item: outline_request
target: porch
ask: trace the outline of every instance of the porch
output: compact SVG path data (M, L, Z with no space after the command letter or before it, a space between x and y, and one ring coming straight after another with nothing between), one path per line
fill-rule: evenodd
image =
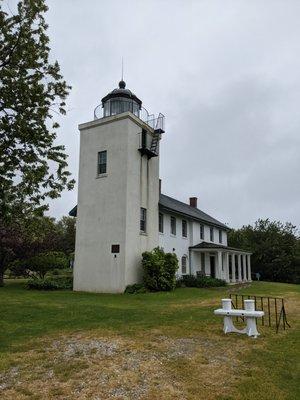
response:
M189 248L190 273L194 275L198 274L202 274L224 280L228 283L247 282L251 282L251 253L243 250L212 243L203 242Z

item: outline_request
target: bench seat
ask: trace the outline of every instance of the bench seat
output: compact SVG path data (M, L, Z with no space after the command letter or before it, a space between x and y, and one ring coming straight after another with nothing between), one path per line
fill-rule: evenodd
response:
M214 314L218 315L238 317L238 316L249 317L262 317L264 316L264 312L262 311L250 311L239 309L223 310L225 309L218 309L214 311Z

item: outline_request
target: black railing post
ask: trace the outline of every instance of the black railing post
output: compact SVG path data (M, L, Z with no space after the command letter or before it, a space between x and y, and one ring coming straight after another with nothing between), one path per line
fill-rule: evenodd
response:
M275 305L274 303L275 309L275 313L276 323L276 327L278 327L278 323L277 308L277 300L275 297ZM278 331L278 328L277 329Z
M263 298L262 296L261 299L261 311L264 311ZM264 327L264 316L262 316L262 324Z
M269 325L271 328L271 322L270 307L270 299L268 296L267 300L268 298L268 313Z

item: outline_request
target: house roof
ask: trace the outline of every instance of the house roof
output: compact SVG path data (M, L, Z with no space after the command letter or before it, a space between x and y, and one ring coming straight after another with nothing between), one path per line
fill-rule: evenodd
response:
M198 244L193 246L190 246L189 249L213 249L220 249L236 251L241 252L247 253L251 253L251 252L244 250L232 247L226 246L219 244L207 242L202 242Z
M161 211L166 211L176 213L191 219L206 223L210 225L216 226L224 229L229 230L230 228L224 224L205 213L199 209L191 206L168 196L160 193L159 203L159 207ZM70 216L77 217L77 204L69 213Z
M229 230L230 228L224 224L197 208L191 206L187 204L170 197L160 193L159 205L161 210L164 210L177 213L198 221L207 223L224 229Z
M69 212L69 216L71 216L76 217L77 215L77 205L75 205Z

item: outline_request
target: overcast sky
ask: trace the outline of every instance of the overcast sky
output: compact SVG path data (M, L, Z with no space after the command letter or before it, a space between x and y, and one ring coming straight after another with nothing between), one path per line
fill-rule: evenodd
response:
M126 83L129 88L141 98L145 107L152 113L162 112L166 117L166 131L161 143L160 172L164 193L187 203L189 196L197 196L199 208L233 227L238 227L253 222L260 217L292 222L300 226L300 0L242 0L228 1L200 0L130 1L68 0L48 0L49 10L47 17L53 57L59 61L64 77L73 88L68 103L69 112L60 122L59 142L65 144L69 158L69 168L77 181L79 145L78 124L92 120L94 107L98 105L102 97L118 85L121 75L121 57L124 57ZM61 198L51 203L50 214L56 217L66 214L77 202L77 188L71 192L64 192Z

